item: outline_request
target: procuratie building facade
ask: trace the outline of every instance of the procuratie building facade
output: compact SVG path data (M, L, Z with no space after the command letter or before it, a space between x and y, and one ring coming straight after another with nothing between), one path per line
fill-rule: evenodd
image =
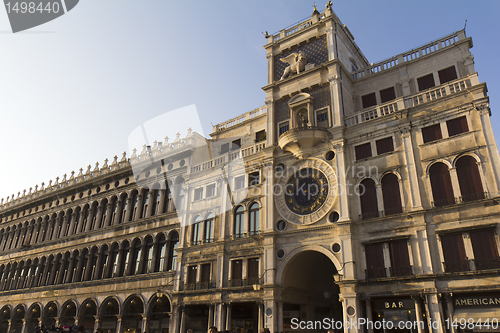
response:
M82 325L87 329L157 333L203 331L214 324L220 330L240 329L245 333L294 331L293 322L318 322L327 317L335 321L420 322L424 324L397 330L410 333L449 333L486 330L498 332L500 313L500 226L500 158L492 130L486 84L480 81L471 53L472 39L462 30L376 64L368 63L347 27L337 18L329 2L321 13L316 8L310 19L266 37L267 77L265 106L214 126L209 140L190 130L170 143L167 139L125 156L89 168L3 200L0 207L0 333L32 332L37 325ZM340 329L370 333L384 331L375 325ZM451 325L480 320L498 324L491 327Z

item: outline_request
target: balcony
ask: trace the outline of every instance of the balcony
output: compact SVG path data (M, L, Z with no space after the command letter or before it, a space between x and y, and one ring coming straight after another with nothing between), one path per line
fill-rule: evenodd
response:
M427 103L465 90L479 83L477 74L472 74L468 76L460 78L456 80L445 83L417 93L412 95L400 97L387 103L377 105L368 109L366 109L351 116L345 118L345 126L347 127L366 122L379 118L390 115L396 112Z
M365 270L365 275L367 279L383 278L387 277L386 271L385 267L372 267Z
M233 279L229 280L229 287L252 287L255 285L259 284L259 278L257 277L249 277L251 278L243 279Z
M305 126L301 127L297 127L289 130L281 134L278 141L278 144L282 150L290 152L297 158L301 159L312 154L316 151L318 145L327 141L329 137L329 133L326 128L314 126Z
M498 258L488 258L474 259L473 261L475 265L476 270L480 270L499 269L500 267L500 258L496 257Z
M395 277L408 276L413 275L413 273L412 266L402 266L400 267L390 267L390 271L391 277Z
M442 207L468 202L472 202L481 200L489 198L489 193L487 192L481 192L477 193L473 193L469 194L456 198L448 198L437 200L432 202L432 206L435 207Z
M466 259L455 261L449 261L443 262L444 270L446 273L465 272L470 271L469 265L469 261L466 257Z
M184 286L184 291L190 291L201 290L214 289L215 287L215 282L197 282L195 283L185 283Z

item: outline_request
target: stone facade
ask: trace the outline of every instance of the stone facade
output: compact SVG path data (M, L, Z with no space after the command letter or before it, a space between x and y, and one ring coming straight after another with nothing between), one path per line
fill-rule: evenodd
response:
M213 325L224 331L240 327L245 333L293 331L299 320L305 325L331 318L337 321L416 321L423 324L402 330L409 332L455 333L464 329L451 325L455 319L500 318L500 205L500 158L492 130L486 84L480 82L471 53L472 39L460 31L379 63L370 64L355 43L353 36L328 5L322 13L315 10L311 18L275 35L268 35L266 48L268 62L265 106L215 126L209 140L189 131L186 137L148 146L130 156L70 176L1 202L0 210L0 332L32 332L36 325L82 325L88 330L154 332L201 332ZM287 64L279 60L299 53L308 61L302 70L285 72ZM383 332L378 326L355 325L338 329L353 332ZM309 332L323 331L317 328L301 327Z

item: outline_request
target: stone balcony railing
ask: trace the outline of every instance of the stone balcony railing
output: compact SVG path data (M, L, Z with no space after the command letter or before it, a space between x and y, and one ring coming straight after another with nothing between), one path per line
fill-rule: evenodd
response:
M354 115L345 118L345 125L346 127L362 123L385 116L392 114L395 112L429 102L464 90L479 83L478 77L476 73L475 73L468 76L452 81L443 84L417 93L412 95L401 97L386 103L377 105L368 109L362 111Z
M243 158L257 153L263 150L266 146L265 140L253 145L233 151L228 152L218 157L191 167L191 174L193 174L207 170L212 169L220 165L225 165L223 164L229 163L238 158Z
M450 47L457 42L466 38L464 30L461 30L447 36L426 44L422 46L400 54L356 71L351 74L354 80L366 77L372 74L379 73L400 64L407 63L434 52L438 50Z
M218 124L213 126L213 131L214 133L219 131L228 129L241 123L247 120L252 119L259 116L264 115L267 113L267 106L263 106L248 112L235 118L233 118L223 123Z

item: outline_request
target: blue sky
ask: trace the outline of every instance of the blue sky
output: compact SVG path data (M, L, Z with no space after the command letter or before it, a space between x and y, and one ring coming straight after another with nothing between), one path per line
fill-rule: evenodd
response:
M313 9L313 1L192 1L188 2L159 0L82 0L72 11L56 20L22 33L11 34L6 12L0 9L0 98L1 102L0 159L0 199L51 179L98 162L102 165L105 158L110 159L128 149L128 136L137 126L169 111L195 104L206 136L212 131L211 123L216 124L263 105L265 96L261 89L266 83L266 64L263 31L272 33L310 16ZM480 81L488 84L493 125L496 137L500 137L500 70L498 64L500 27L498 23L500 1L400 1L351 0L334 2L332 9L353 34L356 42L371 63L380 61L461 29L467 19L467 35L473 38L474 46L472 50ZM187 126L180 126L179 131L185 136ZM317 3L320 10L324 9L325 1ZM182 123L189 119L174 119Z

